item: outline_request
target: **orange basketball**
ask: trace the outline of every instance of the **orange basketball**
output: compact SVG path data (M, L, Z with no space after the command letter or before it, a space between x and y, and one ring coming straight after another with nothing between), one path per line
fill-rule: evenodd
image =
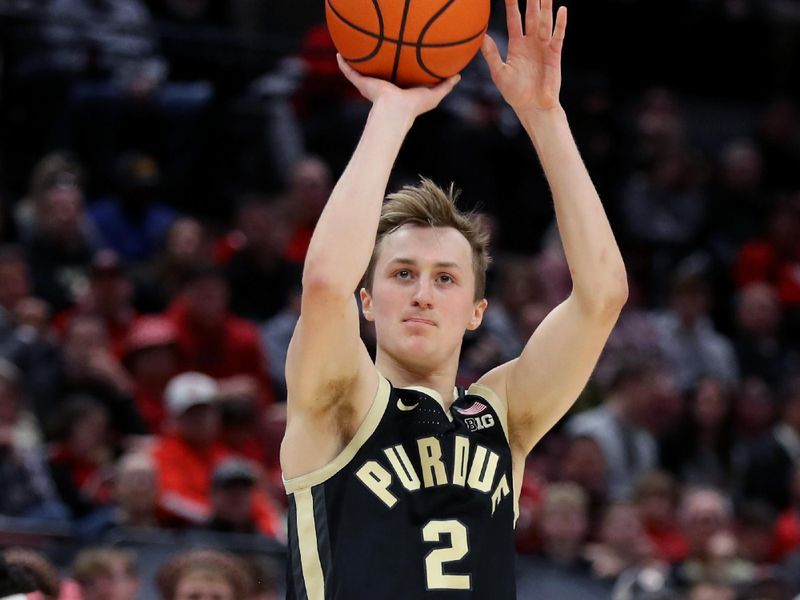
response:
M325 0L327 24L336 48L349 64L362 74L391 81L403 87L435 84L461 71L471 60L479 49L488 25L491 0Z

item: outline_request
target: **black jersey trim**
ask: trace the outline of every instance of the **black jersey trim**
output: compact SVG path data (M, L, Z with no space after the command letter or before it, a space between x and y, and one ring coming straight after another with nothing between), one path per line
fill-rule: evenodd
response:
M308 600L302 569L297 528L297 509L294 497L289 496L288 532L289 552L289 560L287 565L288 577L293 584L294 590L294 594L290 594L289 600Z
M355 456L376 430L386 410L391 390L391 386L386 378L375 370L378 380L378 387L371 406L363 422L359 427L352 439L337 457L326 465L305 475L290 479L284 479L284 485L288 495L299 491L308 489L329 479L344 468Z
M323 575L324 585L327 597L328 591L334 588L332 581L333 574L329 527L328 526L327 509L325 497L325 489L323 485L319 485L312 488L314 516L317 536L317 547Z

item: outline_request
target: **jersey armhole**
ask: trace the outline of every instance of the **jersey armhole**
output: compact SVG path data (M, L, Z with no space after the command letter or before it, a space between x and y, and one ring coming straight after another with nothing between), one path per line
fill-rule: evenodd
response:
M500 419L502 428L505 435L506 439L510 447L510 440L508 428L507 409L506 402L500 398L498 394L492 389L486 385L474 383L469 388L467 393L471 395L476 395L485 399Z
M346 466L355 456L358 451L376 430L385 412L390 394L391 386L389 382L383 375L376 371L378 378L378 387L369 410L365 418L350 441L338 455L326 465L304 475L289 479L282 478L287 495L322 483L329 479Z
M511 445L508 428L507 409L506 402L491 388L485 385L474 383L467 389L467 394L480 396L486 400L497 415L500 420L503 431L510 449ZM514 523L515 527L519 516L519 499L513 491ZM513 487L513 472L512 474L512 489Z

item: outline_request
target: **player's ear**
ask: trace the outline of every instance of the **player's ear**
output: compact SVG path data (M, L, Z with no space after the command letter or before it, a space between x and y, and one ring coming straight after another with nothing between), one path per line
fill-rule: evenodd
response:
M365 288L361 288L359 292L359 296L361 301L362 313L364 317L367 321L374 321L374 318L372 314L372 298L369 292Z
M484 313L488 305L488 300L484 298L474 304L473 314L468 324L467 329L471 331L477 329L480 325L482 321Z

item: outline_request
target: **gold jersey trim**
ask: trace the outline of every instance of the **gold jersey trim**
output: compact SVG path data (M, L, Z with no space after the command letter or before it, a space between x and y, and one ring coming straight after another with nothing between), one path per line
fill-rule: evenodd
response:
M385 412L389 399L391 387L387 379L378 372L378 388L370 408L364 420L357 430L355 435L340 453L330 462L324 466L307 474L290 479L284 479L286 493L291 494L325 482L345 467L355 456L358 451L375 432Z
M318 548L314 506L311 488L296 492L295 495L298 543L302 572L308 600L325 600L324 578Z

